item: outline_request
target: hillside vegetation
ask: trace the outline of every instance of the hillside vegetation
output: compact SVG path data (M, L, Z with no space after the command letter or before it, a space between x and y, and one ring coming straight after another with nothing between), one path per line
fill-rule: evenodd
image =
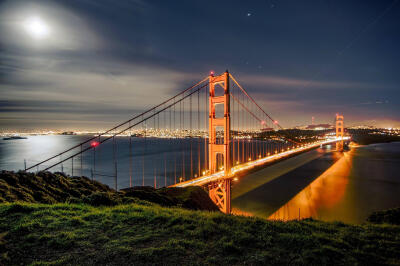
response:
M99 182L91 180L85 177L68 177L61 173L41 172L37 174L20 172L16 173L8 171L2 171L0 174L0 202L11 202L20 201L34 203L83 203L95 206L105 205L110 206L135 202L139 200L143 200L170 207L175 206L196 210L201 210L218 211L218 209L201 187L175 188L169 188L155 189L151 187L136 187L124 189L118 192Z
M225 215L219 212L192 210L182 208L177 205L168 207L135 197L124 192L119 193L85 179L81 182L89 182L84 188L100 186L101 193L110 193L118 198L110 204L95 204L82 201L78 203L68 203L69 196L59 196L63 203L43 204L25 195L31 202L10 202L12 195L17 195L9 181L5 182L2 175L2 198L4 202L0 204L0 265L27 265L93 265L98 264L121 265L312 265L400 265L400 225L386 223L396 221L396 210L392 210L389 216L385 214L375 214L376 217L392 217L390 218L377 218L381 224L367 222L361 225L348 225L340 222L330 223L309 219L300 221L284 222L270 221L254 218ZM174 202L184 202L190 194L187 189L186 193L178 193L178 197L168 196ZM53 175L67 182L79 182L60 175ZM53 195L50 201L57 198L59 193L49 191L43 195ZM10 191L4 197L4 182ZM83 197L73 196L75 200L89 197L82 192ZM165 196L165 190L151 191ZM20 177L19 188L21 191L22 174L13 174ZM203 195L207 195L203 190L195 190ZM130 198L130 202L125 201L123 197ZM82 187L77 184L71 186Z

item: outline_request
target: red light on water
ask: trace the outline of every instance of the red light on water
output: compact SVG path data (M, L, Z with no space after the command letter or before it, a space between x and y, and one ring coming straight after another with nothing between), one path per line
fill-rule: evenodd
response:
M91 142L91 146L93 147L97 147L100 143L96 141L92 141L94 142Z

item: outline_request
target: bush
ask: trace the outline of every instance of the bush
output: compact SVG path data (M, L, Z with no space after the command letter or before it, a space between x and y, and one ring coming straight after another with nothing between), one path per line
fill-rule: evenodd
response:
M114 206L121 203L121 200L115 195L111 193L105 192L95 192L90 195L83 198L81 202L94 206Z
M367 219L368 222L380 224L384 223L396 225L400 225L400 208L395 208L393 209L386 210L382 211L378 211L371 214Z

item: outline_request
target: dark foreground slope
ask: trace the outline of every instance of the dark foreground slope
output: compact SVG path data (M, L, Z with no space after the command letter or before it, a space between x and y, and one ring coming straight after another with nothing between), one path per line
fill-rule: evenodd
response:
M135 202L138 200L143 200L169 207L176 206L196 210L201 210L218 211L218 209L201 187L175 188L169 188L155 189L151 187L137 187L120 190L118 192L101 183L89 179L85 177L68 177L61 173L41 172L37 174L20 172L16 173L9 171L2 171L0 174L0 202L13 202L20 201L34 203L83 203L95 206L110 206Z
M22 193L31 186L20 184L27 181L19 173L20 180L13 185L2 176L0 180L3 201L11 201L0 203L0 265L52 264L61 265L94 265L98 264L119 265L286 265L354 265L400 265L400 226L396 225L399 209L375 214L374 219L381 224L367 223L360 225L348 225L341 223L329 223L312 220L285 222L268 221L255 218L233 216L215 212L184 209L178 206L198 204L186 202L190 197L196 202L207 193L201 190L196 190L195 196L188 190L159 190L144 189L137 193L131 190L118 193L104 186L101 192L90 193L88 186L103 186L84 179L92 185L83 185L66 177L55 175L65 182L76 182L74 189L69 192L62 191L44 193L40 195L52 195L51 200L63 195L57 201L65 203L43 204L36 200L41 198L32 194L31 202L11 202L20 199L15 195ZM37 181L48 187L57 188L61 186L48 184L58 182L53 176L50 181L42 181L47 178L39 176ZM144 196L154 201L160 197L166 201L178 203L171 207L163 201L162 205L143 200ZM70 196L73 190L85 186L78 195ZM12 195L18 198L11 199Z

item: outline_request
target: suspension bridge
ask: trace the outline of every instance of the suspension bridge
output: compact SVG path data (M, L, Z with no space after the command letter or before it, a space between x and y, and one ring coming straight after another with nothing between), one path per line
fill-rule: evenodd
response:
M199 82L161 103L108 130L87 139L42 161L24 167L24 171L56 171L60 169L72 176L79 175L89 176L94 180L114 185L116 190L120 187L144 186L167 187L204 186L208 191L210 197L224 213L231 213L231 183L252 170L324 145L336 143L337 150L342 150L345 142L350 139L344 135L343 115L336 115L336 130L330 134L319 136L295 135L283 130L282 126L258 104L256 100L242 87L232 74L227 71L219 75L211 74Z

